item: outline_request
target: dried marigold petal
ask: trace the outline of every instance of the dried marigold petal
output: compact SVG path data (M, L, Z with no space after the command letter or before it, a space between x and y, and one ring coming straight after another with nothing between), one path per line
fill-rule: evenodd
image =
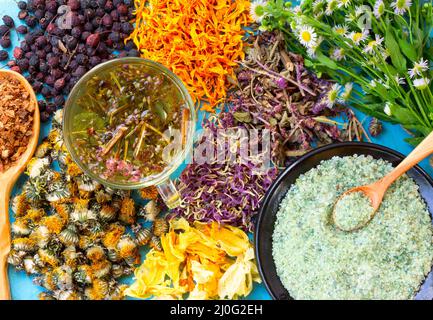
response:
M226 90L232 86L229 78L235 78L234 68L236 65L235 61L244 59L244 47L243 38L246 32L243 27L252 22L249 15L250 1L242 0L177 0L135 0L136 11L135 29L127 40L132 39L141 53L142 57L162 63L180 77L195 101L202 100L206 101L203 106L204 110L212 112L219 103L223 102L226 96Z

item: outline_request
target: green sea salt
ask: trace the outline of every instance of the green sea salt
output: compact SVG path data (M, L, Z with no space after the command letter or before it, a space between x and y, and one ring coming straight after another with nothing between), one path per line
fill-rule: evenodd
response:
M355 156L346 157L335 157L322 163L315 168L300 176L290 188L280 206L273 235L273 255L279 278L294 299L408 299L414 297L425 277L431 269L433 258L433 235L430 215L414 181L405 175L396 181L388 190L376 215L366 227L356 232L350 233L338 230L331 221L332 208L337 198L345 191L353 187L371 183L381 178L393 169L391 164L383 160L376 160L369 156Z
M336 226L343 230L352 230L356 228L365 224L373 213L373 208L368 197L362 192L352 192L343 196L335 203L334 210L334 222Z

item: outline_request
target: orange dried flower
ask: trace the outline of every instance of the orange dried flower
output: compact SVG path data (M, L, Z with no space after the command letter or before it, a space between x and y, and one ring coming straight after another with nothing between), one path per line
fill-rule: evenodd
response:
M67 165L67 174L71 176L71 177L75 177L81 174L83 174L82 173L81 169L74 163L72 162Z
M131 198L126 198L122 199L120 211L118 219L126 224L131 224L135 222L136 212L135 205L135 201Z
M141 197L142 198L146 200L156 200L158 196L158 192L156 187L154 186L149 186L151 187L144 188L138 191Z
M104 245L108 248L115 248L117 245L121 237L124 233L126 229L122 226L117 224L112 224L104 237L102 241Z
M61 218L57 215L52 215L44 218L43 219L41 223L42 224L46 226L50 232L57 234L59 234L61 231L64 225L64 224Z
M235 61L244 59L244 47L243 38L246 31L242 28L252 22L249 15L250 1L243 0L135 0L136 12L135 29L127 40L132 39L140 51L143 57L162 63L169 68L182 79L195 101L202 99L206 101L202 109L213 113L215 107L225 99L227 89L233 84L231 80L235 78L234 69L237 65Z

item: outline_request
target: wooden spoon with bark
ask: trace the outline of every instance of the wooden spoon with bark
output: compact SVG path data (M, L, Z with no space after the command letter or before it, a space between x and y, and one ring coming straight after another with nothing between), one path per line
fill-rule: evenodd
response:
M16 181L25 168L28 162L32 157L35 151L38 142L40 127L40 117L37 100L36 96L31 86L25 78L21 74L8 70L0 70L0 81L2 81L1 77L5 75L11 76L19 80L21 83L30 94L30 100L34 105L33 128L33 134L26 148L26 150L14 164L10 168L5 171L0 173L0 300L10 300L10 291L7 270L7 259L10 249L11 239L9 217L9 203L10 193Z

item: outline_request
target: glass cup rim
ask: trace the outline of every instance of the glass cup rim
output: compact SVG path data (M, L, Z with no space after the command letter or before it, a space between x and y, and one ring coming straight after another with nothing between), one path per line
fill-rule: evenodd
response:
M63 114L62 125L65 146L72 159L84 173L94 180L105 186L115 189L133 190L160 184L169 179L171 174L176 171L185 159L192 148L194 135L196 126L196 115L193 101L186 87L180 78L166 67L159 63L148 59L136 57L125 57L107 61L96 66L90 70L75 84L66 101ZM140 64L149 66L169 77L177 87L183 98L187 107L190 111L190 118L189 120L191 124L188 128L186 143L185 147L178 153L171 163L169 163L161 173L149 176L138 182L130 182L124 183L109 181L92 172L79 158L72 147L72 143L68 125L72 121L69 117L72 111L78 92L85 83L96 74L102 70L114 66L123 64Z

